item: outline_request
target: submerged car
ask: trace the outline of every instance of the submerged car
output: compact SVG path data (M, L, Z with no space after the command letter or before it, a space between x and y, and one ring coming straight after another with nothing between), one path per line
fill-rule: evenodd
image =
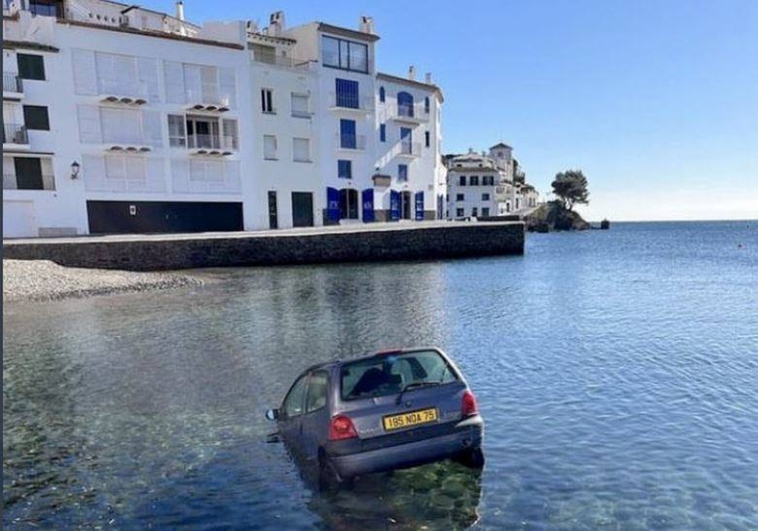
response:
M476 399L458 368L439 348L418 348L380 352L356 359L330 362L312 366L298 377L287 393L280 408L267 411L267 418L277 421L279 434L294 456L316 463L323 478L338 483L366 474L410 467L451 458L473 468L482 468L484 461L482 450L483 421L479 414Z

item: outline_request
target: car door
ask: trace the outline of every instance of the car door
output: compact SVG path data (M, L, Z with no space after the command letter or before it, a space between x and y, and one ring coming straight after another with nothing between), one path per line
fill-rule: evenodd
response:
M301 422L301 429L303 445L307 458L314 459L318 456L318 449L328 433L330 419L328 399L329 385L329 377L326 370L317 370L312 372L308 381L305 397L305 407Z
M305 394L308 378L308 372L299 377L290 389L283 402L279 412L279 431L282 437L292 452L298 453L302 453L301 425L305 399Z

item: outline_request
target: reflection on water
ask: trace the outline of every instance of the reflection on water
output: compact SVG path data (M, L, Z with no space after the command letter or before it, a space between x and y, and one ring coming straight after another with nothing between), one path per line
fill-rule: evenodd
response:
M3 346L3 524L8 529L463 529L477 521L480 529L758 530L758 340L755 324L758 320L758 224L690 224L617 225L610 231L529 237L526 256L447 262L256 269L202 272L207 285L179 290L5 307ZM379 349L415 345L439 345L457 361L477 395L486 426L484 442L487 464L480 475L448 462L362 479L353 490L325 496L309 486L281 444L265 442L272 427L262 412L278 405L294 378L309 364Z

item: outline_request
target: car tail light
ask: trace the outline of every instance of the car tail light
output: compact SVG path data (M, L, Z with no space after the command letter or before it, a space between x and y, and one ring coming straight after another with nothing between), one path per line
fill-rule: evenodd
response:
M469 390L465 390L462 397L461 412L463 417L466 417L478 414L478 407L476 399L474 394Z
M332 418L329 431L329 440L340 440L354 438L358 436L352 421L349 417L343 415L339 415L333 418Z

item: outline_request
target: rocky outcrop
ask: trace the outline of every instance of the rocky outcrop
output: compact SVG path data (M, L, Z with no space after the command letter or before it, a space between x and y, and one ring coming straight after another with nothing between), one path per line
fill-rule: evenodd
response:
M577 212L567 210L560 201L553 201L542 205L534 211L525 217L526 229L531 232L569 231L574 230L586 230L591 228L590 224L583 219Z

